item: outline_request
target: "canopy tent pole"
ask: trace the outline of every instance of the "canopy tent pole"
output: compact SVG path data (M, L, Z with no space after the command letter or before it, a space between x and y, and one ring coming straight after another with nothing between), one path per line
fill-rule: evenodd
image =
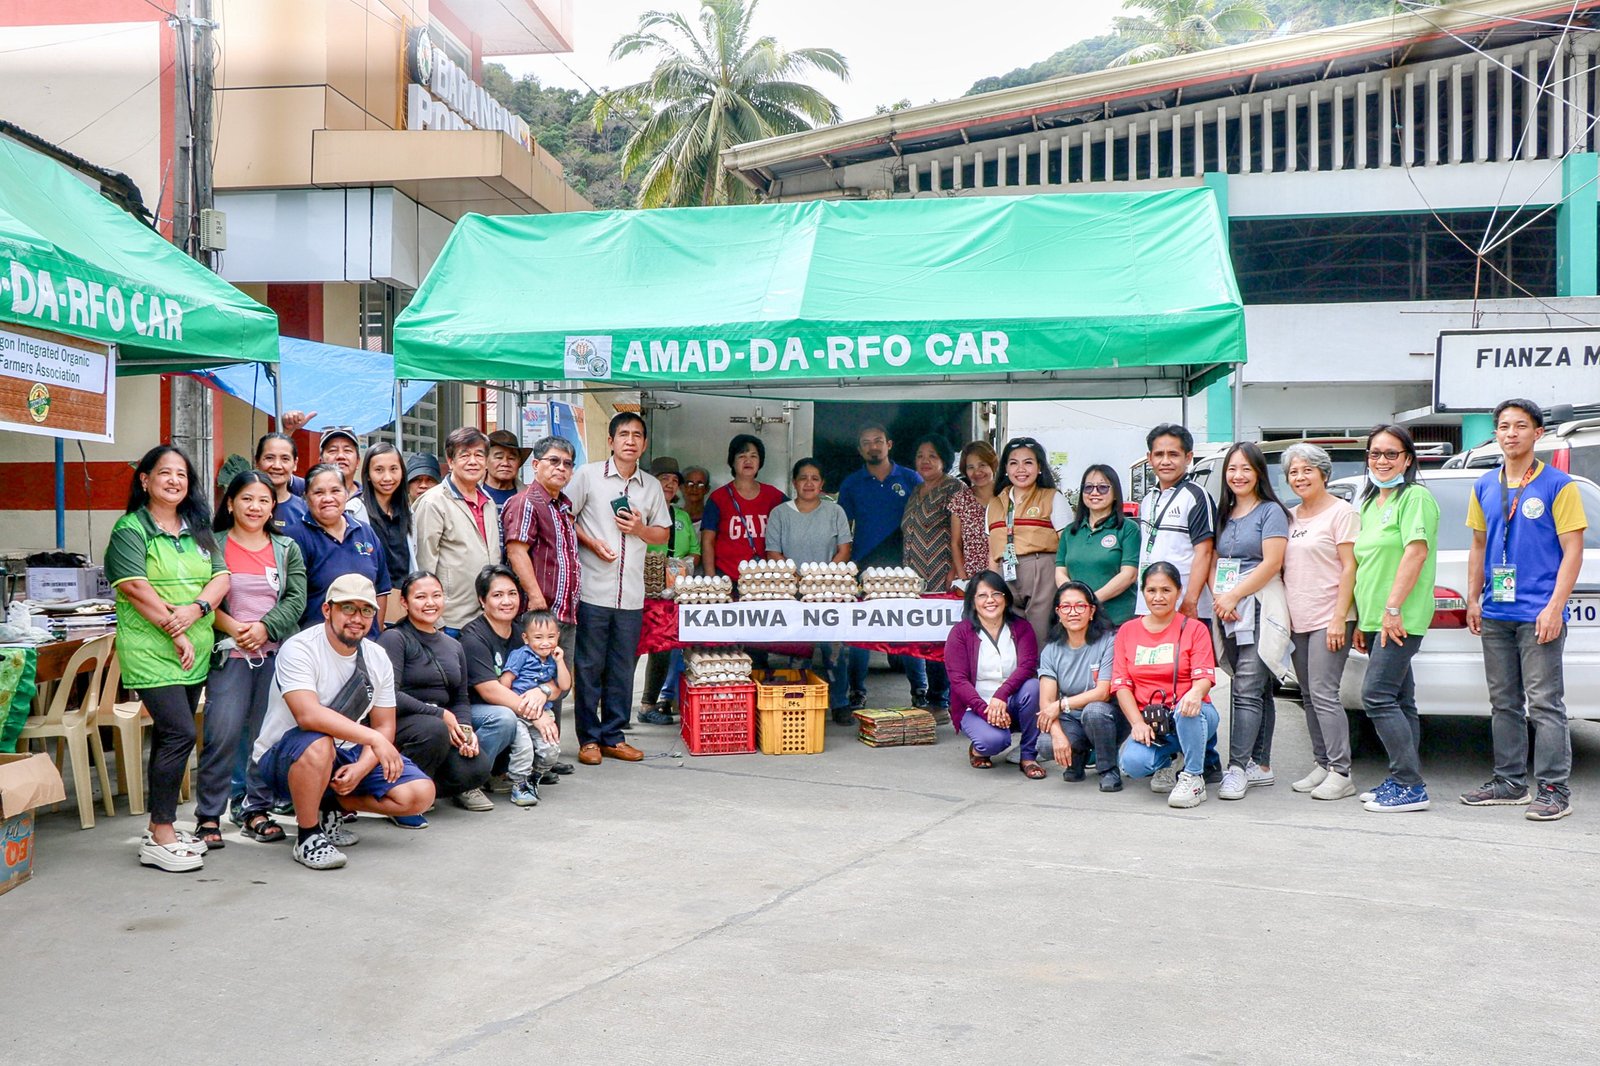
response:
M1242 439L1242 368L1235 366L1231 378L1232 404L1232 439L1235 443Z
M281 370L277 367L268 366L267 370L274 385L274 416L276 429L281 432L283 424L285 411L283 396L283 386Z
M402 379L396 378L394 383L393 400L395 417L394 418L395 446L404 455L403 425L403 388L405 383Z
M66 505L65 476L64 439L57 436L54 440L55 513L55 536L57 551L66 550Z

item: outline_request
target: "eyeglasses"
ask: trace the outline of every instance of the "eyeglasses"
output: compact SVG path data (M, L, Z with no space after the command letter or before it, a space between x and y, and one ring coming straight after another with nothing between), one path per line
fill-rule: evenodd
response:
M365 619L370 619L376 616L377 608L369 604L350 602L335 603L335 608L341 613L348 617L360 616Z
M695 481L691 480L682 482L682 488L707 488L709 484L707 481Z
M1030 437L1018 437L1012 439L1007 443L1006 448L1011 448L1019 446L1024 447L1039 447L1038 442Z
M1368 460L1381 460L1394 461L1400 458L1404 453L1397 450L1378 450L1374 449L1367 452Z
M1090 610L1090 605L1083 603L1062 603L1057 608L1058 612L1070 614L1081 613Z
M1109 494L1112 490L1110 485L1100 484L1085 484L1082 488L1082 493L1086 495L1098 495Z
M576 463L570 459L548 456L538 459L539 462L547 463L558 468L565 469L573 469Z

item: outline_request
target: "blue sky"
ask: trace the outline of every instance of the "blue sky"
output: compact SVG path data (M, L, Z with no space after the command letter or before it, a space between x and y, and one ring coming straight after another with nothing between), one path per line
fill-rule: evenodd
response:
M820 76L815 82L837 103L846 119L871 115L875 106L907 98L918 104L960 96L975 80L1036 62L1071 43L1109 30L1112 17L1121 11L1121 0L797 0L764 0L757 12L756 29L777 38L785 47L828 46L841 51L853 67L850 82ZM644 9L678 10L690 15L699 8L695 0L574 0L576 48L570 55L500 59L515 74L533 72L544 84L580 88L584 80L601 89L640 80L649 69L646 63L613 64L607 57L612 43L635 26Z

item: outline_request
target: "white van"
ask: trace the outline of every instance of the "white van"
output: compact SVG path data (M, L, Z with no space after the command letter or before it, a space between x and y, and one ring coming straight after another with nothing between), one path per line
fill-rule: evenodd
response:
M1600 483L1600 417L1565 421L1546 432L1535 445L1535 457L1555 468ZM1491 441L1454 456L1444 464L1446 468L1491 469L1502 463L1502 452L1497 442Z

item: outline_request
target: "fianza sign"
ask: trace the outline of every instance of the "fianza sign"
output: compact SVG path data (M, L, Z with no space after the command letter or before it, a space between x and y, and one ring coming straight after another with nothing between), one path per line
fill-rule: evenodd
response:
M911 368L913 372L944 372L974 368L1003 369L1009 366L1009 336L1004 330L934 331L914 336L898 333L730 338L632 339L621 342L611 335L567 336L564 352L567 377L585 379L628 378L775 375L789 378L808 374L873 373Z
M28 319L46 327L60 328L70 332L77 328L101 335L109 334L182 342L184 310L177 300L154 293L90 280L30 267L19 261L0 261L0 308L5 308L13 319Z
M113 441L115 362L111 348L95 342L22 326L0 327L0 429L26 433L109 443Z
M834 641L899 644L944 642L950 630L961 619L962 601L953 599L887 599L854 603L820 604L780 601L743 602L712 605L680 605L678 612L679 640L684 643L743 643L747 642L808 643Z
M1492 411L1498 403L1512 396L1524 397L1547 407L1559 404L1578 405L1600 403L1600 329L1566 329L1442 331L1437 339L1434 398L1436 411Z
M406 57L409 79L406 100L406 128L413 130L497 130L510 136L525 148L532 149L532 136L528 124L493 98L441 49L434 46L426 28L419 27L409 30Z

